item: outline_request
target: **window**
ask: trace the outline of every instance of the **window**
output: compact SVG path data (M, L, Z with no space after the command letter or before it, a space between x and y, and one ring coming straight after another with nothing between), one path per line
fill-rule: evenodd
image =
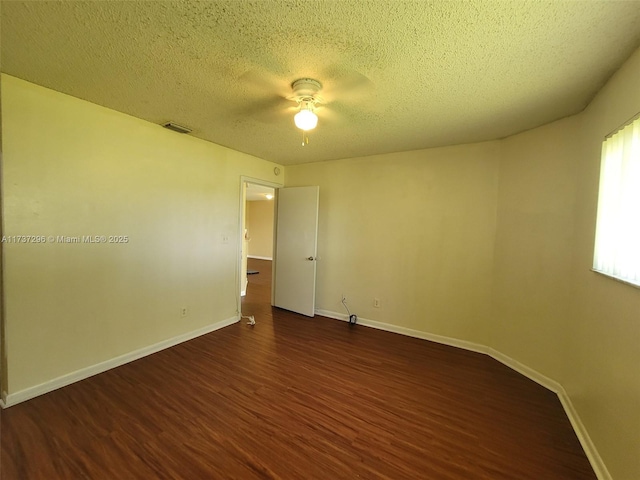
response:
M607 138L603 144L602 153L597 221L593 269L599 272L640 287L640 117L635 119Z

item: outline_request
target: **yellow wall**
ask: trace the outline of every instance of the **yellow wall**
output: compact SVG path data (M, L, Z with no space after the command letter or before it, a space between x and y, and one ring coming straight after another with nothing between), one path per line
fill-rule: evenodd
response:
M505 139L502 143L498 205L498 225L495 244L494 283L492 314L493 321L491 347L561 383L565 379L564 371L567 339L571 334L567 327L571 305L569 301L573 287L570 279L574 245L575 175L580 159L576 149L579 145L579 122L574 118L569 118Z
M251 239L248 246L249 256L265 258L271 259L273 255L273 240L274 218L274 205L273 201L249 201L247 204L247 225L249 233Z
M7 383L7 369L5 324L4 319L5 314L4 303L4 279L2 274L4 258L4 243L0 243L0 392L5 392ZM3 176L3 145L2 110L0 107L0 199L2 199L4 194ZM4 236L4 212L2 206L2 201L0 201L0 236ZM0 98L2 94L2 82L0 82Z
M581 129L580 143L575 156L580 165L575 171L577 188L576 199L574 258L571 281L574 292L573 310L570 319L568 345L570 352L571 375L565 380L565 386L614 478L620 480L640 478L640 290L590 271L593 252L599 176L601 143L604 137L640 111L640 49L632 57L613 77L580 117Z
M596 97L583 113L504 140L502 146L494 289L492 346L562 384L595 446L614 479L640 479L640 290L592 272L592 265L602 142L605 136L640 111L640 51L637 51Z
M367 319L484 344L488 343L487 321L490 307L498 177L499 142L486 143L400 153L287 167L287 186L320 185L320 195L317 289L316 297L317 309L345 313L340 301L342 293L346 296L351 311ZM380 308L373 308L374 298L380 298Z
M17 392L98 363L236 316L238 282L238 246L241 175L275 182L274 164L188 136L180 135L153 124L4 75L2 81L5 235L81 236L86 235L128 235L128 244L5 244L6 339L8 344L8 393ZM180 309L188 306L188 317L181 318Z
M287 167L287 186L320 184L320 224L317 308L341 313L340 294L346 293L352 311L367 319L486 345L562 385L610 475L617 480L640 479L640 290L591 272L596 215L601 145L605 136L640 110L640 49L614 76L583 113L495 142ZM372 298L380 297L383 308L372 308Z

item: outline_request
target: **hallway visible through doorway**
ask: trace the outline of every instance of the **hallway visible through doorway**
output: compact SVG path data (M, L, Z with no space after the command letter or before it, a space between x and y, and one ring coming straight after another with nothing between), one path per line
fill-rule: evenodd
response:
M247 258L247 268L249 271L253 270L259 272L256 274L252 274L247 277L248 282L246 294L242 299L242 311L243 315L254 315L257 322L265 315L272 316L271 297L272 269L272 261L253 258Z

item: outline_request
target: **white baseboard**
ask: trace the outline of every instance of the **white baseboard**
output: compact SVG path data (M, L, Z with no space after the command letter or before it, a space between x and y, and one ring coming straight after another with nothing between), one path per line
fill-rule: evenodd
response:
M492 348L488 348L487 354L504 365L514 370L544 387L559 395L560 392L564 392L563 387L557 382L547 377L533 369Z
M449 337L432 334L425 332L358 317L357 324L364 326L409 336L488 355L494 359L557 394L564 409L598 479L599 480L613 480L605 465L564 388L556 381L551 379L531 368L492 348L479 344ZM344 321L349 321L348 315L321 309L315 309L317 315Z
M263 260L267 260L271 261L273 260L272 257L258 256L251 255L247 255L247 258Z
M613 480L588 433L563 386L556 381L547 377L533 369L515 360L510 357L490 348L489 355L493 358L555 393L558 397L569 420L596 475L599 480Z
M598 480L612 480L612 477L607 468L603 460L599 454L578 414L573 405L567 393L563 389L558 394L559 398L579 440L597 476Z
M239 321L239 316L232 317L201 328L131 352L70 373L32 387L9 394L3 392L0 404L3 409L71 384L133 361L217 330L223 328Z
M373 328L431 341L438 343L452 346L475 352L487 354L489 349L482 345L466 341L438 335L385 323L358 317L357 324ZM348 315L330 311L317 309L314 313L323 316L344 321L349 321Z

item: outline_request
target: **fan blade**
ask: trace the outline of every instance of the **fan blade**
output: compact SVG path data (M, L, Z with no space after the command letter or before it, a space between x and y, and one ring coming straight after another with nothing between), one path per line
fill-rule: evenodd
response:
M292 103L284 98L277 96L271 96L257 101L248 101L246 106L240 107L233 112L234 116L245 118L249 120L254 120L263 123L270 123L279 122L284 118L288 116L292 118L294 113L289 113L297 110Z
M241 99L237 102L240 106L232 113L239 117L245 117L246 120L267 123L279 122L288 115L292 117L296 109L296 104L286 98L291 95L291 88L290 81L272 73L254 68L246 71L237 78L238 93Z
M353 103L360 103L368 97L373 96L375 89L374 83L366 76L356 71L337 65L332 65L325 70L323 80L323 88L320 94L328 104L339 98L343 101Z
M327 117L333 124L334 120L338 124L345 124L352 125L364 122L378 121L383 117L382 112L380 112L376 105L371 105L365 102L356 104L340 101L335 101L326 109L328 114Z
M319 125L325 124L338 125L344 124L345 122L344 116L341 115L332 108L324 105L320 105L314 110L318 116L319 120Z
M281 97L286 98L291 92L290 82L268 72L260 72L255 69L247 71L238 77L238 82L241 89L247 96L258 96L262 97L266 94L275 94Z

